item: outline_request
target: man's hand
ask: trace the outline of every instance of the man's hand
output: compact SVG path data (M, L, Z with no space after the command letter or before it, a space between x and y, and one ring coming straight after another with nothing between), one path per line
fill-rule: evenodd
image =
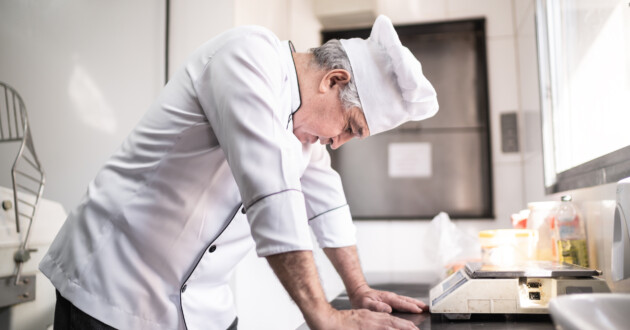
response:
M267 256L268 262L287 291L299 307L307 323L312 330L327 329L400 329L405 330L418 328L410 321L395 317L389 314L374 312L366 309L343 311L338 311L331 306L326 299L317 274L311 251L295 251Z
M420 313L423 311L428 311L428 306L420 301L409 297L401 296L391 292L375 290L369 287L366 282L361 269L356 246L350 246L338 248L324 248L324 251L341 277L344 283L353 308L366 308L373 311L390 313L394 310L403 312Z
M384 313L373 312L365 309L359 309L355 310L349 310L337 311L336 316L328 320L328 323L323 326L322 329L339 329L350 330L381 329L385 329L418 330L418 329L413 322Z
M421 301L408 297L385 291L375 290L364 284L357 288L353 292L349 292L349 298L353 308L364 308L378 312L390 313L394 311L416 313L421 313L424 311L428 311L428 306Z

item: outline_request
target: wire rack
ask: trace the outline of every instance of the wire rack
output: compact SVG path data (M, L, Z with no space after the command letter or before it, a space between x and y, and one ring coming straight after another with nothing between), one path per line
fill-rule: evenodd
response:
M28 240L36 212L38 203L42 195L45 182L45 177L40 163L35 152L25 105L22 99L15 89L5 83L0 82L0 142L15 142L20 144L18 153L13 163L11 174L14 201L12 205L2 205L5 210L13 209L15 217L17 233L21 233L22 225L27 222L28 226L23 234L23 239L18 250L13 256L16 263L15 284L19 284L23 263L30 259L30 252L35 251L28 248Z

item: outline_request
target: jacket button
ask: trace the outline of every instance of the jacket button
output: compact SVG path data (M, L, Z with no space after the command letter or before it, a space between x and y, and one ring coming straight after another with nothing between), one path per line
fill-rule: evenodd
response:
M209 253L213 253L216 249L216 245L212 245L209 249L209 251L208 249Z
M181 289L181 292L184 293L186 291L187 285L188 284L184 284Z
M242 207L241 212L242 214L246 214L246 211L244 207Z

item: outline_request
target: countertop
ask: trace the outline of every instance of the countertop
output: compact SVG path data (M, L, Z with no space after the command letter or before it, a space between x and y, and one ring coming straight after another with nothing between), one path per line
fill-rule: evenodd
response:
M421 314L399 313L394 313L392 315L412 321L422 330L439 329L546 329L553 330L554 328L552 321L549 315L545 314L473 314L470 320L450 320L440 314L423 313ZM390 291L418 299L428 304L429 298L429 291L433 284L419 283L408 283L390 282L392 283L372 284L371 286L376 289ZM336 308L340 310L350 309L350 303L345 292L335 298L331 303ZM305 330L309 329L304 323L296 330Z

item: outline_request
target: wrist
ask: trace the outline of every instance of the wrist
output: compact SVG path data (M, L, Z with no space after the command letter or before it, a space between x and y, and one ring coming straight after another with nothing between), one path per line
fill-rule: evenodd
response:
M337 310L332 307L328 302L320 302L312 305L310 309L301 311L305 319L305 321L311 330L325 329L330 328L326 325L330 322Z
M347 288L347 290L349 298L353 298L370 289L369 284L368 286L367 282L362 282L351 287L353 288Z

